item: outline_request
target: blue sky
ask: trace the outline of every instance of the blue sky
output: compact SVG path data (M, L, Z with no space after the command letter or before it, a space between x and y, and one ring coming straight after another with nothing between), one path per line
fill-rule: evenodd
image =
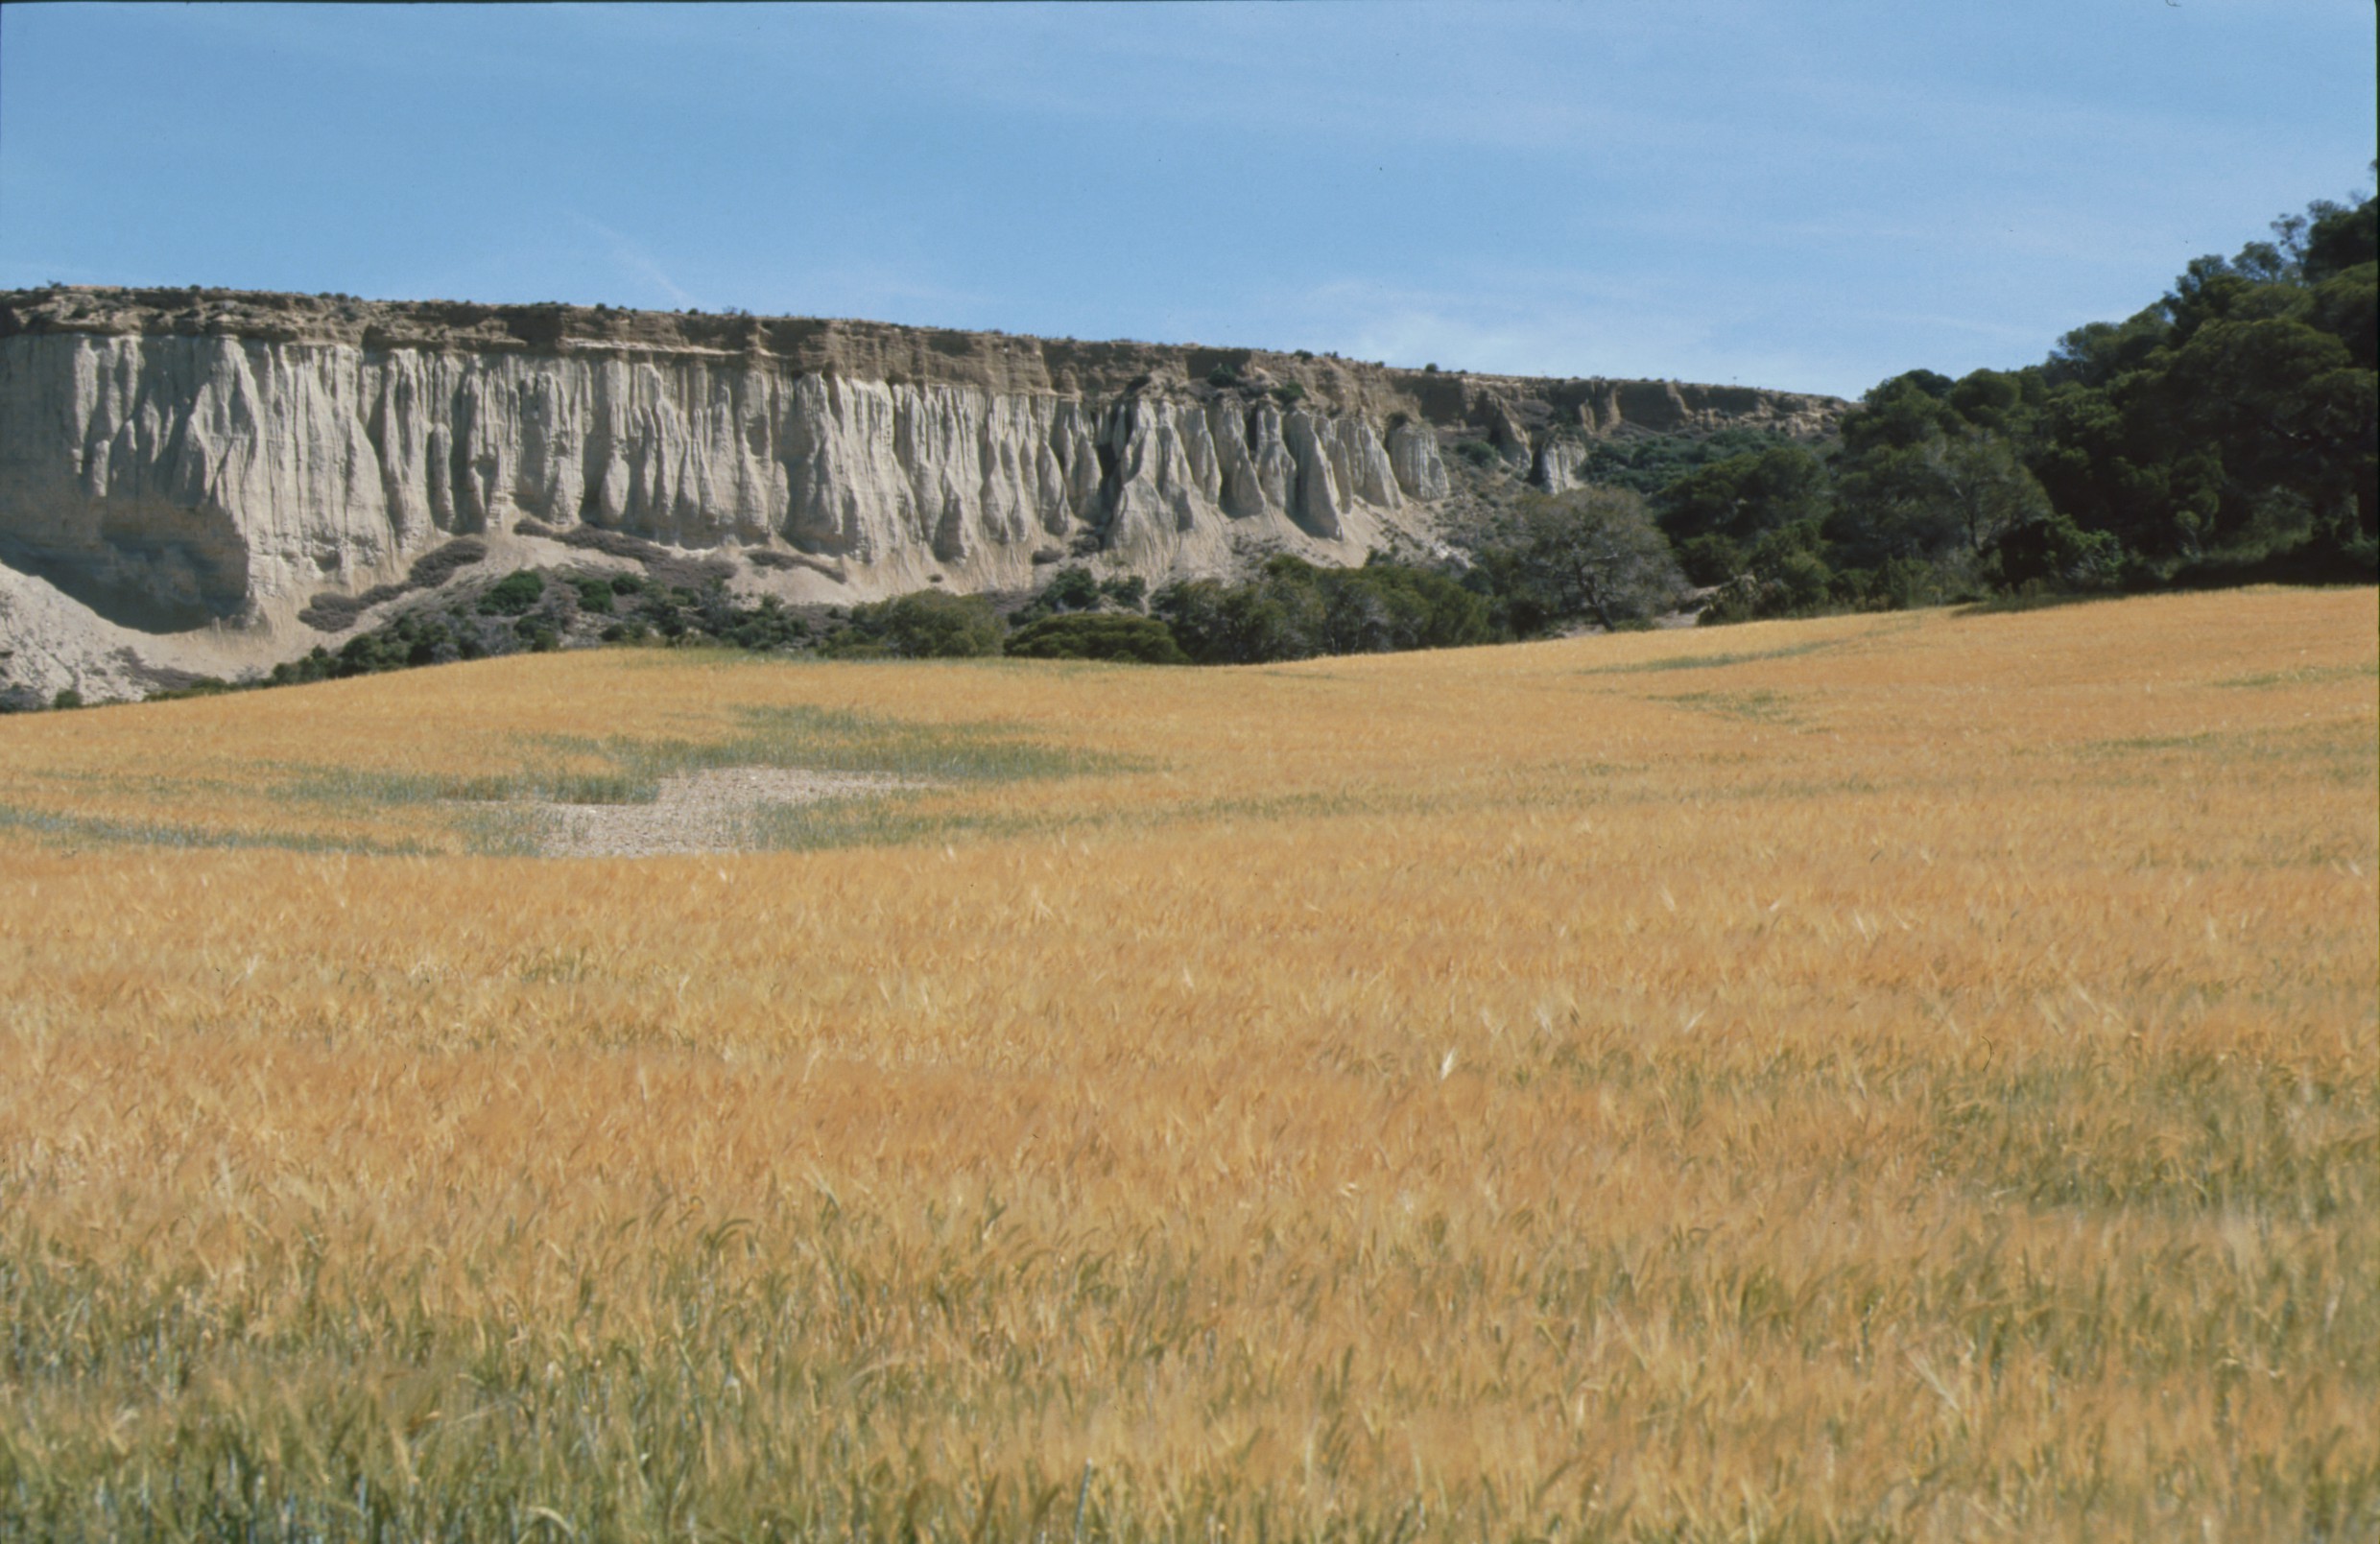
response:
M0 11L0 283L152 283L841 316L1055 335L1252 344L1486 370L1724 381L1854 394L1900 369L2013 366L2039 358L2068 327L2138 310L2196 253L2234 250L2278 214L2368 187L2374 146L2375 9L2364 0L2003 0L1990 4L1635 0L1583 5L775 8L7 7Z

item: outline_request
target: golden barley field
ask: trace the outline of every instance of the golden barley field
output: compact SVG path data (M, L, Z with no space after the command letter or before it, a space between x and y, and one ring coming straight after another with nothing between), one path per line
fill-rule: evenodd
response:
M2380 840L2373 591L2152 598L1999 614L1909 613L1219 671L999 662L832 665L654 650L533 656L270 692L0 721L0 1538L2371 1539L2380 1529ZM648 799L671 772L754 766L887 773L903 787L739 816L739 852L612 858L540 856L536 802Z

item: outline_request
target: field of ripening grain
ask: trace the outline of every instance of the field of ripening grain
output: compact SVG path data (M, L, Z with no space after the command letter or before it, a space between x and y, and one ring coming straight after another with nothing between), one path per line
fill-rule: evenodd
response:
M1929 612L1223 671L988 662L824 665L650 650L533 656L233 697L0 720L0 1537L2369 1539L2380 1527L2380 831L2373 591L2164 597L1986 616ZM754 767L843 775L835 797L715 815L744 852L556 857L557 803L632 805L697 774Z

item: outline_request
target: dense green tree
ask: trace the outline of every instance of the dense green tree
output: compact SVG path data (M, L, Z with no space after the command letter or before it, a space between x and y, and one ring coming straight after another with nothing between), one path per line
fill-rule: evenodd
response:
M827 642L823 652L838 657L894 657L905 658L979 657L1000 653L1007 625L985 597L953 595L938 590L922 590L852 608L847 626Z
M2359 368L2344 344L2294 315L2208 322L2173 352L2160 378L2148 384L2178 438L2217 450L2224 469L2211 534L2218 539L2250 536L2269 540L2355 524L2360 483L2367 480L2375 427L2375 380L2369 368ZM2284 518L2273 512L2283 508L2297 512Z
M2353 551L2371 542L2380 507L2380 463L2375 463L2375 313L2380 311L2380 268L2370 260L2375 203L2369 199L2353 207L2319 202L2305 216L2275 222L2273 241L2249 243L2235 257L2194 259L2160 303L2120 326L2079 329L2038 372L2047 388L2028 456L2055 509L2081 530L2107 534L2137 560L2170 573L2175 563L2248 562L2297 546L2332 552L2332 570L2344 579L2369 568Z
M2368 261L2323 278L2312 291L2307 321L2344 344L2353 365L2368 373L2376 368L2375 350L2380 347L2380 265Z
M1767 533L1797 521L1822 518L1830 499L1826 467L1810 448L1787 442L1718 462L1686 474L1661 490L1654 501L1659 526L1676 547L1687 576L1700 584L1721 583L1743 571L1746 552Z
M1152 601L1152 612L1166 624L1189 657L1199 664L1245 664L1307 657L1321 652L1304 592L1262 583L1232 584L1210 579L1176 582L1159 590Z
M2368 199L2357 205L2344 205L2328 201L2319 201L2309 208L2304 239L2297 254L2302 277L2306 283L2317 284L2359 267L2380 261L2380 200Z
M1462 646L1490 641L1495 635L1486 599L1445 575L1376 558L1360 568L1324 568L1285 554L1267 560L1255 578L1243 585L1208 580L1176 583L1157 592L1151 605L1193 660L1202 663L1246 663L1340 653L1376 653Z
M1773 429L1733 426L1706 434L1642 434L1592 441L1577 470L1580 480L1597 485L1627 487L1652 498L1690 473L1715 463L1797 443L1789 435ZM1492 461L1493 447L1482 446Z
M1045 617L1009 635L1004 651L1010 655L1035 658L1108 660L1156 664L1191 664L1166 623L1154 617L1119 613L1075 613Z
M1088 568L1079 566L1068 566L1058 571L1039 598L1053 611L1081 610L1095 607L1100 602L1100 585Z
M534 570L516 570L488 588L480 600L479 609L486 614L518 616L527 612L538 604L544 594L545 581L543 574Z
M2008 529L2049 512L2048 499L2009 439L1986 429L1966 425L1953 416L1948 427L1929 425L1907 441L1880 437L1868 440L1863 454L1845 450L1837 483L1839 495L1825 530L1843 565L1866 570L1896 558L1941 563L1972 560Z
M1522 497L1491 526L1487 547L1497 552L1544 615L1556 620L1587 619L1608 629L1641 624L1677 603L1684 582L1666 539L1648 514L1643 497L1624 487L1588 487L1551 496L1533 494Z
M2066 516L2051 513L2026 522L2001 534L1993 544L1992 556L2002 582L2012 588L2034 585L2082 592L2109 588L2121 577L2121 548L2107 532L2084 532Z

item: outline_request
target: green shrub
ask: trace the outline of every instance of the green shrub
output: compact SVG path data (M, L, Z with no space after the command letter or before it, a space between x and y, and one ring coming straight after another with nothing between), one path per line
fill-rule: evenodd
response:
M1050 610L1083 610L1095 607L1099 604L1100 586L1089 570L1081 566L1068 566L1058 571L1037 599Z
M1826 608L1834 596L1835 574L1821 556L1811 551L1796 550L1779 555L1772 563L1764 564L1764 575L1776 589L1781 609L1777 614L1809 615Z
M2113 588L2122 574L2121 545L2109 532L2081 530L2069 516L2055 514L2017 525L2001 535L1993 547L2003 582L2013 588L2035 582L2054 589L2090 591Z
M1153 608L1170 628L1183 651L1198 664L1245 664L1307 657L1320 652L1303 616L1293 613L1291 603L1308 600L1304 595L1258 582L1235 585L1213 580L1195 580L1169 584L1154 597Z
M484 541L468 536L452 539L416 559L410 567L406 583L410 588L436 588L461 569L483 559L488 555Z
M1006 625L986 598L926 590L851 608L849 625L827 643L822 652L841 658L882 657L920 658L987 656L1000 653Z
M777 596L763 596L752 607L733 609L719 634L724 640L745 649L759 651L791 649L807 643L812 632L806 620L784 609Z
M1490 641L1495 634L1486 599L1444 575L1392 562L1373 561L1359 569L1321 568L1292 556L1270 558L1254 582L1235 585L1210 580L1174 583L1156 593L1151 604L1193 663L1236 664L1339 654L1462 646Z
M1191 664L1165 622L1137 614L1078 613L1042 618L1009 637L1005 652L1017 657L1128 661L1152 664Z
M1582 618L1608 629L1645 626L1677 602L1683 582L1668 542L1649 517L1642 497L1623 487L1588 486L1552 496L1530 492L1485 527L1475 566L1496 589L1508 625L1518 630L1524 617L1548 625Z
M1940 604L1955 597L1961 586L1939 567L1919 559L1895 557L1877 567L1867 582L1867 593L1870 606L1882 609L1906 609Z
M543 597L545 582L542 575L533 570L517 570L499 582L482 596L478 608L483 614L519 616L536 606Z
M1677 540L1716 526L1676 519L1669 509L1670 493L1698 471L1717 463L1735 461L1739 465L1722 477L1742 478L1758 457L1780 448L1807 454L1783 431L1736 425L1706 434L1646 434L1592 440L1576 475L1584 482L1629 487L1657 502L1664 529ZM1764 492L1785 491L1797 467L1773 461L1765 470ZM1757 533L1730 532L1740 538ZM1758 519L1760 527L1775 522L1772 519Z
M1694 536L1677 545L1677 552L1680 567L1689 580L1698 584L1725 584L1745 570L1745 555L1739 544L1721 534L1711 534Z
M584 578L570 581L578 595L580 609L592 614L608 615L614 611L612 583L602 578Z

